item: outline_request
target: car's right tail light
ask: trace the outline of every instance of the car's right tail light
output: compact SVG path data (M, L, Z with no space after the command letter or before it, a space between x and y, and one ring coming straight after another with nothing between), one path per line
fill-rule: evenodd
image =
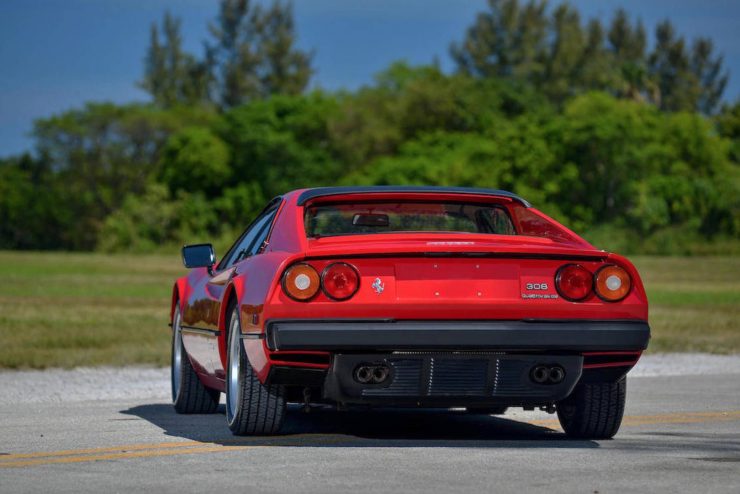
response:
M297 263L287 269L283 275L282 286L286 294L295 300L300 301L306 301L311 299L318 293L321 284L319 275L315 269L311 265L304 263Z
M578 264L567 264L558 269L555 278L556 289L561 296L567 300L576 302L584 300L592 293L593 289L594 279L592 274L589 270Z
M614 265L607 265L600 268L596 273L594 277L596 294L602 299L609 302L616 302L622 300L629 294L631 287L631 278L627 272L621 267Z

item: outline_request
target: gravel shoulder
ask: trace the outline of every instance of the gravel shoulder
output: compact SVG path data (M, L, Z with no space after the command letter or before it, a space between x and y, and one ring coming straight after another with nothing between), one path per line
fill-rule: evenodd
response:
M114 368L110 367L101 368L53 369L38 371L0 371L0 404L79 402L83 401L145 399L167 400L170 396L170 385L169 368L133 367ZM740 355L680 354L655 354L644 356L630 374L632 378L666 376L680 376L726 374L740 374Z

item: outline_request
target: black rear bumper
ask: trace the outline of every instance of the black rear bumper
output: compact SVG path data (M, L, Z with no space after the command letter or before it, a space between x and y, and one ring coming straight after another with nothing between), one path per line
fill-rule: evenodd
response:
M415 350L471 350L558 351L577 352L600 351L637 351L646 349L650 336L650 326L644 321L583 320L457 321L418 321L368 320L292 320L268 320L266 331L267 345L272 350L314 350L337 351L351 350L372 351Z

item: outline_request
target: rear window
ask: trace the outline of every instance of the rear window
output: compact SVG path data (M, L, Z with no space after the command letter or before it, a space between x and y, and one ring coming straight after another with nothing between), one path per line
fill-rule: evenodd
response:
M452 232L515 235L516 231L506 209L499 205L484 205L465 203L431 202L416 203L400 202L373 202L368 203L325 204L308 207L305 213L305 229L308 237L315 237L377 233L414 232Z

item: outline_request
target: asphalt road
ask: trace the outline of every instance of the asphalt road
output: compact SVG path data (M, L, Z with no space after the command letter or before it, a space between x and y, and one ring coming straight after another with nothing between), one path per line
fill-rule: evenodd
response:
M566 440L554 417L540 412L512 411L501 417L473 416L461 412L409 411L340 412L318 409L306 414L296 408L290 411L284 437L235 439L228 431L223 413L209 416L178 416L164 399L134 398L82 401L0 403L0 492L243 492L511 492L740 492L740 374L735 370L718 374L635 377L628 380L628 409L619 435L608 441Z

